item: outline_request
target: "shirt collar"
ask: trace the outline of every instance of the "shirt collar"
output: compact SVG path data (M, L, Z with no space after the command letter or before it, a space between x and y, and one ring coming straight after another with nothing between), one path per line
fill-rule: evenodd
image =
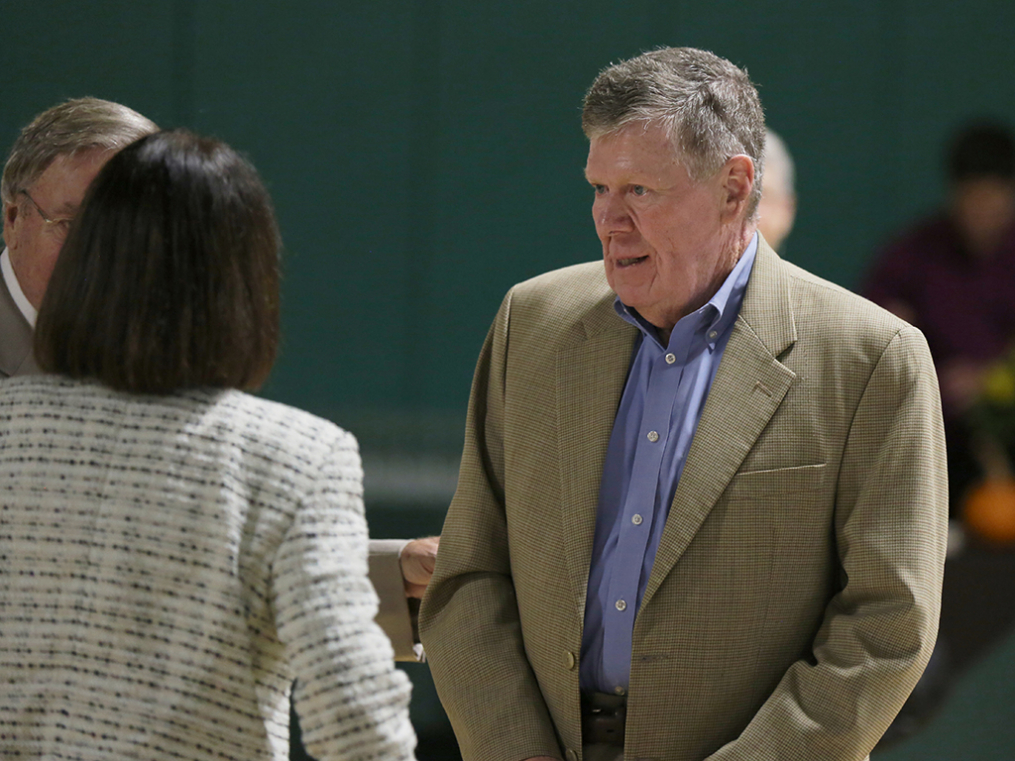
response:
M0 256L0 270L8 290L16 305L31 327L34 329L37 317L37 311L25 296L11 264L9 252L6 246Z
M680 322L689 321L698 324L707 323L711 328L710 335L720 336L735 321L740 309L752 269L758 246L758 233L755 232L748 246L731 272L708 302L696 311L684 317ZM649 323L633 308L624 305L617 296L614 301L614 309L621 318L635 326L647 337L658 340L656 328Z

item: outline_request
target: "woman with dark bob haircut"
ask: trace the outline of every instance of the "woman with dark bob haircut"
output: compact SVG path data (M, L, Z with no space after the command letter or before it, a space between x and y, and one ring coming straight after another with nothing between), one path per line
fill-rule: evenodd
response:
M0 755L6 758L287 759L290 685L308 749L317 759L411 759L415 739L408 717L409 682L393 665L391 646L373 622L377 601L368 582L359 455L354 437L325 420L242 392L260 386L273 364L278 338L278 236L270 199L253 167L222 142L174 130L144 137L110 159L93 183L61 253L37 319L36 357L49 375L3 380L0 415Z

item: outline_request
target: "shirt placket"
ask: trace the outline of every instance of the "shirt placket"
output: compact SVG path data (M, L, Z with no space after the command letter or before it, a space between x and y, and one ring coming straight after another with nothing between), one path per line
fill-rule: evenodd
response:
M700 385L709 383L708 372L702 366L704 352L713 352L718 334L714 326L703 323L690 340L684 362L683 374L672 409L671 435L678 439L669 462L664 463L659 475L659 485L657 492L656 516L665 522L675 489L683 469L700 413L690 415L688 408ZM703 407L706 394L701 394Z
M635 488L629 488L623 506L622 522L610 577L608 602L604 609L603 644L605 652L631 652L633 640L633 626L639 603L641 576L656 520L655 511L666 451L674 432L671 425L675 403L681 392L682 376L691 344L685 341L683 349L663 351L658 345L644 347L653 354L649 367L649 380L633 463L631 484L656 483L656 489L648 495ZM612 673L607 659L604 676L618 694L624 694L630 673Z

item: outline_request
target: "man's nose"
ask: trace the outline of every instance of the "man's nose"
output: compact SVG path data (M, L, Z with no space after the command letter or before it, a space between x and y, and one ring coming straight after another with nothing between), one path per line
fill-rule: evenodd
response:
M612 194L605 194L597 198L593 206L593 213L596 226L601 234L607 234L631 231L633 224L629 211L622 199Z

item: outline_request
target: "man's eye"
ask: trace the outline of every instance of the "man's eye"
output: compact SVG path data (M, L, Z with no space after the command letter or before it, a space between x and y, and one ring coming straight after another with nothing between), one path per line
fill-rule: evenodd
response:
M602 195L607 191L604 185L593 184L592 186L596 195Z
M648 189L643 186L639 185L634 185L631 190L634 194L638 196L642 196L646 194Z

